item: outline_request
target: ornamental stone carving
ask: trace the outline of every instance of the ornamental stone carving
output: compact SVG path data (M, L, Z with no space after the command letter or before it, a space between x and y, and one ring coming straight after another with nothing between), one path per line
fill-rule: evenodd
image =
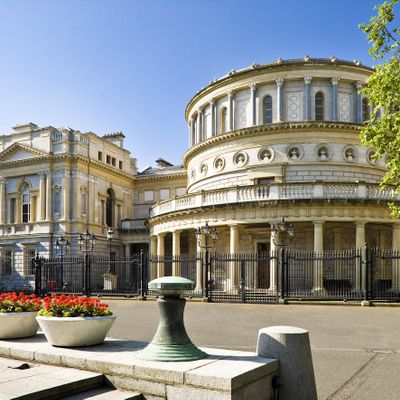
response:
M331 158L332 154L332 152L327 144L321 144L323 145L318 145L316 149L316 154L319 161L327 161Z
M274 151L273 149L269 147L265 147L260 150L258 154L258 159L264 163L268 163L272 161L274 158Z
M233 160L234 164L239 167L246 165L248 161L248 155L244 152L239 152L234 155Z
M297 161L301 159L303 155L303 150L301 146L299 145L297 145L295 146L292 145L288 147L286 154L289 161Z
M375 165L377 160L374 157L376 153L374 150L370 149L367 152L367 160L371 165Z
M219 171L223 170L225 166L225 162L224 158L221 157L217 157L214 161L213 165L215 170Z
M302 96L302 92L295 92L291 93L288 93L286 97L286 112L287 120L290 121L299 121L303 118L301 118L302 114L302 101L301 103Z
M344 159L348 162L354 162L356 159L356 151L354 147L350 146L346 146L344 149L343 154Z
M205 176L207 173L208 168L206 163L202 163L200 166L199 171L200 169L200 174L203 176Z

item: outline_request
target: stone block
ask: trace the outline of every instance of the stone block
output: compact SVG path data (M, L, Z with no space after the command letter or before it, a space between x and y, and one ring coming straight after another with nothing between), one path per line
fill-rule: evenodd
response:
M317 400L317 394L310 345L308 331L300 328L288 326L273 326L259 330L256 354L262 357L272 357L279 360L280 370L280 376L282 384L280 388L279 396L281 400Z

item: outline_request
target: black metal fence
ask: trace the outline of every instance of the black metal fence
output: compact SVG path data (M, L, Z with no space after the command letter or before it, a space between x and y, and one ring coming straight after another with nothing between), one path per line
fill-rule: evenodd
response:
M274 303L280 300L375 300L400 301L400 250L367 249L316 252L281 248L279 252L231 254L208 253L174 256L148 256L143 253L127 257L107 257L91 256L47 258L37 256L32 261L32 268L35 272L35 289L37 293L61 292L106 295L126 295L137 296L147 294L147 284L149 280L159 276L175 275L185 277L195 282L196 290L186 293L187 296L208 297L208 301L221 302Z
M136 296L145 294L147 290L147 265L145 255L143 253L128 257L123 257L117 256L111 257L82 255L84 256L72 257L66 256L53 258L35 257L32 261L35 271L35 292L41 294L53 292L58 293L92 294L101 295L129 295Z

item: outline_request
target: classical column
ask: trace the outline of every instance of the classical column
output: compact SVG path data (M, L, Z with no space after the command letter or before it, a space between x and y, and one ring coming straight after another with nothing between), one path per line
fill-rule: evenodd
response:
M228 131L232 131L234 128L234 114L233 93L234 92L230 91L228 93L228 121L229 125L228 127Z
M6 178L2 177L0 177L0 224L6 224Z
M52 219L52 178L51 171L47 171L46 184L46 220L49 221Z
M93 200L89 200L89 206L88 204L89 212L89 221L90 219L91 214L90 210L94 208L94 217L92 220L97 223L99 222L99 202L97 186L98 185L97 180L97 178L94 178L93 181L92 190L89 190L89 195L91 196L88 198Z
M257 87L255 83L251 83L253 84L250 84L250 98L251 114L251 118L252 124L253 126L257 125L256 118L256 97Z
M400 253L400 223L394 223L392 229L392 249L396 258L393 258L392 263L392 290L396 292L400 292L400 257L399 259Z
M278 256L279 256L277 247L275 243L276 243L276 233L278 233L274 230L270 230L270 281L270 285L269 290L273 292L274 293L276 293L278 285L277 278L278 280L278 270L277 272L278 264Z
M230 267L229 276L230 282L229 287L231 291L236 292L238 291L239 284L239 270L240 266L238 261L230 261ZM239 250L239 236L238 225L237 224L233 225L230 225L230 252L231 256L237 254Z
M360 91L362 88L362 83L361 81L357 81L355 84L356 92L356 123L362 123L362 95L361 95Z
M311 120L311 93L310 89L312 78L313 77L305 77L304 80L304 119L307 120Z
M212 99L209 103L210 109L211 127L211 137L215 136L217 131L216 128L216 118L215 101L213 100Z
M150 250L149 248L150 259L148 275L149 275L149 280L152 280L157 278L157 265L153 260L157 255L157 236L151 236L150 239Z
M283 122L283 84L284 80L282 79L278 79L274 82L276 82L277 88L277 122Z
M341 79L337 77L335 77L331 79L332 87L332 121L337 121L338 119L338 110L337 91L338 81Z
M179 258L180 254L180 236L181 232L180 230L176 230L172 232L172 255L173 259L172 270L172 275L175 276L181 276L181 262Z
M366 240L365 239L365 222L361 221L356 221L355 226L356 224L356 249L357 249L361 250L361 255L362 257L364 253L362 250L365 244ZM356 267L355 265L356 270L355 281L356 279L355 285L355 289L359 291L362 287L364 290L364 277L363 270L362 266L360 272L360 267L358 262L356 260ZM361 260L365 262L367 260Z
M44 172L43 171L38 173L39 177L39 198L37 210L37 214L38 220L45 220L46 218L46 176Z
M314 267L313 272L313 292L324 292L325 290L323 286L323 261L321 256L323 251L323 227L324 221L314 221L314 252L316 256L313 266Z
M37 197L36 195L34 196L31 195L31 207L29 217L29 222L32 223L36 221L37 220L36 215L37 201Z
M81 197L82 199L80 180L79 172L75 171L73 178L73 186L74 196L75 200L73 206L73 218L77 221L79 221L81 216ZM83 208L86 209L86 214L88 211L89 204L89 199L87 199L86 205L87 206Z
M203 139L203 114L202 110L199 109L198 111L197 118L197 125L196 123L197 129L197 143L200 143Z
M70 219L70 171L65 169L64 174L63 195L64 216L65 221Z
M131 257L131 247L130 243L124 245L125 250L125 254L126 264L125 262L126 268L126 278L128 282L131 282L133 266L133 264L130 259Z
M165 233L161 233L157 235L157 256L158 260L157 265L157 278L165 276L165 265L164 261L165 253L165 243L164 241L165 237Z
M197 256L196 267L196 284L195 291L198 292L202 293L204 287L203 272L203 258L202 249L199 242L196 242L196 252Z

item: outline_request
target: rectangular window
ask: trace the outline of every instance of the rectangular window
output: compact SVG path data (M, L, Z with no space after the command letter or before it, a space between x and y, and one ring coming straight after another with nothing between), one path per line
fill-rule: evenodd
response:
M114 166L115 168L116 164L116 158L114 157L112 157L111 162L112 166Z
M258 185L267 185L273 183L274 183L275 179L274 177L265 177L267 178L262 178L258 179Z
M3 249L1 252L1 272L2 276L12 275L12 250L7 249Z
M102 161L103 157L103 155L101 151L98 151L98 160L101 161Z
M15 198L11 198L10 201L10 223L15 223L16 221L16 200Z
M176 188L176 196L181 196L185 194L186 194L186 188L184 187L178 187L180 188Z
M121 161L119 161L119 169L122 170L123 168L123 162Z
M106 157L106 163L109 164L111 163L111 157L112 156L108 155Z
M35 256L35 249L33 248L25 248L23 251L23 256L24 268L23 266L24 271L24 275L34 275L35 272L34 267L32 264L32 260Z
M170 196L170 191L167 187L167 189L160 189L160 200L164 200L169 198Z
M22 222L25 223L29 222L30 218L30 194L23 194L22 197Z
M154 191L152 190L148 191L144 191L144 200L145 202L154 201Z

